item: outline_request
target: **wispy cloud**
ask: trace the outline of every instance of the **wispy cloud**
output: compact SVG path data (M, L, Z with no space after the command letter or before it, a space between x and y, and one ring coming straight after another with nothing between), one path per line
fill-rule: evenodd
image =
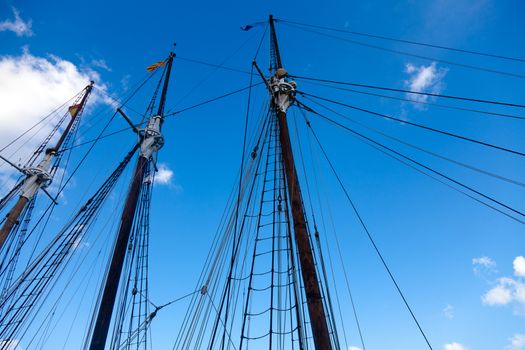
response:
M14 17L14 19L6 19L0 22L0 32L5 31L10 31L15 33L18 37L25 36L29 37L35 34L32 31L32 20L25 21L20 17L20 13L17 9L13 7L12 9Z
M510 344L506 346L506 350L525 350L525 334L515 334L509 339L510 343Z
M468 350L468 348L466 346L456 342L452 342L452 343L445 344L443 349L446 350Z
M454 312L455 311L453 306L449 304L442 310L442 311L445 318L449 319L453 319L455 317Z
M104 59L94 59L91 61L91 65L94 67L102 69L106 71L111 72L112 70Z
M521 315L525 315L525 284L521 278L523 274L522 256L519 256L514 259L513 265L514 273L518 278L508 277L498 277L495 281L491 282L492 286L490 289L481 296L482 303L488 306L511 306L515 314Z
M426 66L425 65L417 66L411 63L405 64L405 72L409 77L404 82L405 87L410 90L417 92L426 92L435 94L439 94L445 87L444 78L448 72L447 68L438 67L436 62L432 62L430 65ZM427 102L431 99L427 95L407 94L407 98L415 102ZM413 107L420 109L425 109L424 105L420 103L415 103Z
M495 261L489 257L485 256L480 256L482 257L473 258L472 260L473 270L476 275L483 276L487 274L491 274L497 272L496 266L497 268L497 266Z

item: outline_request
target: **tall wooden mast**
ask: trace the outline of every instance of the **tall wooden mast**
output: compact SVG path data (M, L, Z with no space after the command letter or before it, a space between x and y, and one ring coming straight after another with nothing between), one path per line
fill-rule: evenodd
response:
M277 67L275 74L268 82L268 86L273 96L273 106L276 110L280 131L280 140L287 186L292 212L293 225L306 297L315 348L319 350L331 350L332 346L329 333L326 314L324 308L319 280L314 262L312 247L308 235L302 197L294 160L287 121L287 109L293 101L295 90L295 84L285 81L286 72L282 66L273 17L271 14L269 20L271 32L271 39Z
M52 161L57 154L70 131L85 106L87 99L93 88L94 82L92 81L84 90L84 94L79 104L70 107L71 118L54 147L48 148L42 161L34 168L30 168L18 169L26 175L24 182L21 188L21 194L17 202L8 214L4 223L0 229L0 247L1 249L9 235L19 220L24 209L29 202L37 193L40 189L44 190L50 184L52 179L49 173L52 163Z
M164 78L164 82L157 113L149 119L148 123L145 129L141 131L140 146L140 152L136 166L127 195L123 211L121 217L120 224L108 274L106 278L103 294L98 310L90 343L89 350L100 350L104 349L106 342L122 271L124 261L128 247L128 243L132 227L136 212L137 204L147 165L150 160L162 146L164 142L161 132L161 128L164 120L164 111L166 96L168 88L172 64L175 54L171 52L166 63L166 73Z

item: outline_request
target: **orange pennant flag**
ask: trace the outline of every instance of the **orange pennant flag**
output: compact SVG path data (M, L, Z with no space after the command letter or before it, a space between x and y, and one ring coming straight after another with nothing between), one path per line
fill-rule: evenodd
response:
M165 62L164 61L160 61L158 62L157 62L147 67L146 69L148 72L152 72L153 71L159 67L164 65Z
M70 106L68 110L72 118L76 115L77 111L80 109L81 105L82 104L78 104Z

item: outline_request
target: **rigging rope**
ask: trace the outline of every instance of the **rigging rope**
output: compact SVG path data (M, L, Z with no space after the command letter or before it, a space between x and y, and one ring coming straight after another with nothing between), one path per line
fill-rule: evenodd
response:
M397 142L435 157L457 165L494 178L512 184L522 187L525 187L525 183L515 180L506 177L468 164L461 162L426 149L413 144L383 132L375 128L369 126L345 115L314 100L308 97L304 98L308 100L339 116L340 116L349 121L362 127L372 131Z
M310 81L306 83L315 84L319 86L327 87L338 90L342 91L346 91L359 94L389 99L407 102L416 104L421 105L429 106L433 106L441 108L450 109L487 115L506 118L521 120L525 120L525 117L506 113L501 113L484 110L470 108L466 108L457 106L441 104L432 102L424 101L413 99L387 95L366 91L357 90L353 89L340 87L327 84L318 83Z
M413 53L401 50L388 48L373 44L370 44L322 32L309 29L289 23L286 25L304 31L327 37L360 46L371 48L388 52L429 61L443 63L464 68L506 76L523 79L525 79L525 75L516 73L489 68L447 60Z
M465 97L454 95L450 95L434 93L387 87L375 85L349 82L303 76L295 75L290 75L291 78L298 79L329 83L340 85L344 85L358 87L373 89L396 92L435 97L480 103L504 106L508 107L525 108L524 104L513 103L504 101L490 100L478 98Z
M340 123L320 113L315 111L301 103L302 106L306 107L306 110L313 113L330 122L376 145L391 152L400 157L445 179L470 191L486 199L524 217L524 213L505 204L483 193L448 176L421 163L390 148ZM521 220L517 219L512 216L501 211L496 208L481 201L478 201L514 220L524 224Z
M332 162L328 156L325 150L312 127L310 122L305 118L308 128L311 132L335 177L351 206L354 212L365 232L369 240L387 272L397 291L404 303L412 318L424 339L429 349L433 349L426 334L423 330L417 318L395 278L373 238L357 208L354 202L351 198L348 191L344 185L335 168Z
M503 55L489 53L471 50L450 47L450 46L439 45L416 41L396 38L382 35L376 35L368 33L335 28L326 26L315 25L311 24L283 19L275 19L275 21L303 26L320 29L350 34L360 36L379 39L403 43L440 49L488 57L501 59L520 62L525 62L525 59Z
M525 153L504 147L496 145L486 142L474 139L453 133L434 128L424 125L412 122L381 113L373 111L363 108L347 104L342 102L329 99L325 98L315 95L303 92L298 93L315 98L321 100L342 106L384 118L391 120L396 121L402 124L406 124L426 130L467 141L473 143L496 149L521 156L525 156Z

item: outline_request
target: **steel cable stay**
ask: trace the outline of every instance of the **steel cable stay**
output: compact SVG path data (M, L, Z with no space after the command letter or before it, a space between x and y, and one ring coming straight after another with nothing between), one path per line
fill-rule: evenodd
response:
M491 100L480 98L471 97L455 95L433 93L403 89L396 88L363 83L359 83L329 79L296 75L290 75L290 77L296 79L313 81L327 83L365 88L377 90L406 93L407 94L419 95L432 97L449 99L468 102L508 107L521 108L525 108L524 104L505 101Z
M393 283L405 306L409 312L414 322L425 341L429 349L433 349L431 344L418 319L412 309L387 263L363 219L349 193L346 187L343 183L332 162L321 143L310 122L307 118L305 118L308 128L311 132L314 139L325 159L345 196L350 204L352 209L366 234L368 239L372 245L386 271Z
M501 151L521 156L525 156L525 153L523 152L500 146L487 142L475 139L454 133L431 127L395 117L382 113L377 112L338 101L333 100L312 94L304 92L299 92L307 96L312 97L316 99L328 102L372 115L380 117L399 122L400 123L409 125L429 131L441 134L476 144L482 145L491 148Z
M319 286L320 284L323 303L326 311L327 312L326 319L328 325L331 343L333 348L338 350L341 348L339 335L335 319L335 314L333 305L331 291L326 266L323 255L322 248L319 239L320 236L315 219L315 215L312 202L308 177L305 167L305 162L300 139L296 122L295 113L292 113L295 130L296 132L296 148L299 150L298 155L299 161L303 170L303 178L306 185L307 198L310 205L311 214L313 223L313 235L308 218L306 218L308 237L312 248L314 263L317 273L320 277ZM307 203L303 201L302 205L306 214L307 211ZM337 293L337 287L335 282L333 286ZM344 322L342 322L342 327L344 331ZM283 178L285 175L283 172Z
M235 90L211 99L206 100L182 109L166 114L165 117L174 116L185 112L208 104L222 99L239 93L247 90L254 87L263 84L261 83L256 83L246 87ZM86 145L92 144L93 142L132 130L131 126L123 128L100 136L95 139L90 140L81 142L64 149L63 151L65 151ZM145 122L134 124L134 127L139 128L144 126Z
M330 34L323 32L305 28L294 24L283 22L288 26L306 32L315 34L337 40L360 46L374 49L396 54L434 62L438 62L450 65L474 70L483 72L496 74L504 76L512 77L521 79L525 79L525 75L508 71L504 71L496 69L479 66L471 64L457 62L446 59L442 59L428 56L425 54L418 54L397 49L393 49L374 44L371 44Z
M168 110L167 113L168 115L177 106L190 95L206 81L227 63L231 59L239 53L248 43L253 42L258 33L256 31L252 36L248 37L244 42L229 55L221 61L221 62L217 67L213 67L212 71L202 79L191 87L186 94L181 97L174 105L174 107ZM261 47L261 45L265 37L268 27L267 25L257 46L255 57L256 58ZM251 73L251 79L253 74L253 70Z
M461 107L459 106L449 105L432 102L418 100L416 99L404 98L395 96L360 90L353 89L314 81L306 80L305 82L315 85L329 88L341 91L345 91L358 94L383 98L405 102L412 104L427 106L434 106L439 108L469 112L491 116L511 119L518 120L525 120L525 116L521 116L507 113L502 113L485 110Z
M371 89L404 93L412 95L418 95L455 100L467 102L478 103L499 106L517 108L525 108L525 104L516 103L505 101L492 100L465 96L444 94L410 90L390 87L363 83L359 83L314 77L293 74L289 74L290 78L298 79L308 81L327 83L338 85L344 85ZM473 112L518 119L525 119L525 117L511 114L494 112L483 110L457 107L455 106L440 105L439 106L447 108L451 108ZM205 62L203 61L195 60L195 62L205 65L218 66L214 64ZM221 69L230 69L237 70L234 68L230 68L222 66ZM250 71L242 71L243 73L250 74ZM387 98L389 96L381 96ZM426 103L430 105L432 103Z
M516 103L505 101L492 100L465 96L444 94L410 90L390 87L371 84L343 81L293 74L289 74L289 78L304 80L335 84L336 85L344 85L371 89L405 93L413 95L418 95L462 101L507 107L520 108L525 108L525 104ZM223 66L199 60L188 59L195 63L205 65L216 67L223 69L238 71L250 75L250 71ZM504 113L499 114L495 112L494 113L487 111L476 111L472 110L473 112L491 114L511 117L515 117L518 119L522 119L525 117Z
M421 46L453 51L463 53L500 59L521 62L525 63L525 59L511 56L464 49L441 45L427 43L420 41L409 40L397 38L390 36L379 35L367 33L360 31L356 31L312 24L284 19L276 19L274 20L278 22L289 23L304 26L338 32L350 34L359 36L368 37L385 40Z
M204 316L211 313L213 308L210 302L216 293L220 281L219 277L226 266L226 262L228 261L226 252L229 246L233 243L231 239L233 231L236 208L238 200L237 195L233 196L233 190L219 227L218 237L224 237L214 242L209 254L198 283L198 288L201 289L201 296L195 296L192 300L191 305L186 314L183 324L175 342L174 348L186 348L191 343L198 344L202 344L204 334L208 328L208 318ZM242 207L246 207L246 196L250 197L255 184L253 179L257 177L261 156L261 142L265 142L268 127L266 122L267 118L259 118L263 126L253 140L249 149L252 149L249 162L246 163L245 169L241 170L247 172L243 177L243 181L241 195L242 200L240 202ZM221 317L220 324L224 321ZM207 294L210 298L204 298ZM242 210L244 213L248 208Z
M355 124L372 131L387 138L395 141L404 145L448 162L479 173L521 187L525 187L525 183L498 174L490 171L485 170L475 166L450 158L429 150L413 144L396 137L372 127L364 123L360 122L329 107L315 100L305 96L305 99Z
M322 254L322 250L316 218L314 211L314 202L312 198L309 178L305 163L305 159L298 127L297 122L297 117L294 110L294 125L296 133L297 147L299 150L300 160L307 191L307 197L310 204L312 218L313 222L315 242L318 250L321 256L321 260L325 285L329 285L327 272ZM342 268L351 305L355 323L356 324L362 349L366 350L365 342L358 315L356 306L349 282L348 274L343 260L338 237L332 217L330 201L326 198L325 202L329 212L332 225L332 229L339 255L340 261ZM323 232L327 232L323 208L326 206L322 204L320 193L322 192L327 198L326 189L321 189L322 175L320 171L320 160L317 158L315 162L313 158L314 153L310 138L308 137L308 147L310 158L310 166L312 170L318 207L320 214ZM346 348L349 348L348 340L344 318L341 309L341 304L333 266L332 255L329 242L326 234L323 235L328 254L328 260L332 279L332 283L335 293L337 306L340 319L339 321L341 325ZM333 322L332 328L337 332L337 325ZM330 305L331 314L335 316L332 306ZM304 114L303 109L298 110ZM310 137L310 132L306 134ZM330 304L331 304L331 298L329 298Z
M467 191L460 190L461 194L466 194L469 198L473 199L495 211L506 216L511 219L520 223L525 224L525 221L517 218L503 210L503 208L509 211L517 214L521 216L525 216L521 211L516 209L477 190L430 167L393 149L378 142L373 139L362 134L318 112L303 104L300 104L309 112L313 113L323 119L350 132L362 139L367 141L396 156L419 168L421 168L442 179L454 184ZM484 200L475 197L474 194L484 199ZM489 203L484 201L488 199ZM497 206L503 207L501 209L497 207ZM491 201L494 204L490 204Z

